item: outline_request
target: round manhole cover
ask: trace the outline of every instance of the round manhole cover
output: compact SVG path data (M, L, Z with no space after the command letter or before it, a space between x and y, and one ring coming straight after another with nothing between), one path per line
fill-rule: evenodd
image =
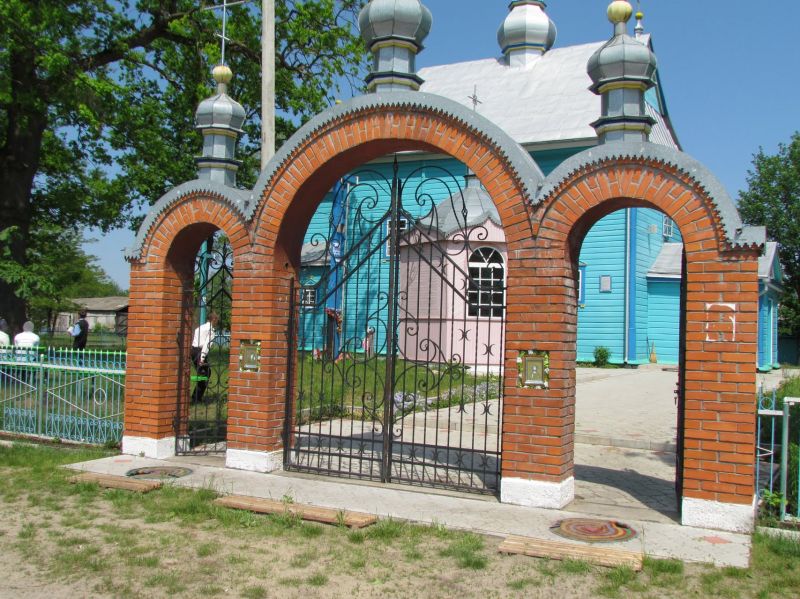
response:
M139 479L154 479L161 480L178 478L186 476L193 472L191 469L183 467L143 467L130 470L126 473L126 476Z
M637 532L628 525L614 520L572 518L559 521L551 527L551 531L558 535L569 539L593 543L616 542L626 541L637 537Z

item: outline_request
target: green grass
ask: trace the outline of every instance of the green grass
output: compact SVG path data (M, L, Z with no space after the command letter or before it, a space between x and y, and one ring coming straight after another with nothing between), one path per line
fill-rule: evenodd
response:
M312 359L310 352L299 352L296 367L297 409L298 419L301 424L332 418L349 416L366 420L383 421L382 406L386 359L380 356L369 358L363 356L347 357L335 362ZM437 409L468 402L499 398L500 384L498 378L491 375L474 375L460 365L438 364L434 366L397 359L395 369L395 392L413 394L419 399L440 398L427 409ZM475 390L483 383L488 383L486 393ZM410 406L405 411L409 413L415 409Z
M455 558L459 567L467 569L480 570L485 569L488 564L488 558L481 552L484 548L484 538L471 533L467 533L451 541L447 548L441 551L441 555Z

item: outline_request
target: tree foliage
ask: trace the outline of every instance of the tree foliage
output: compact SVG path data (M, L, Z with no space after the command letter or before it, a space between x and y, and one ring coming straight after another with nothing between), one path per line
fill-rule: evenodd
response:
M47 231L49 235L95 226L105 230L117 226L135 226L143 210L176 184L195 177L194 157L199 153L200 140L192 119L198 102L211 94L210 67L219 61L219 10L204 10L216 2L201 0L4 0L0 5L0 146L0 260L7 262L0 272L0 313L16 324L25 317L25 297L36 291L19 287L19 280L35 281L22 273L6 279L8 272L35 268L41 252L37 231ZM338 85L358 81L365 54L354 27L359 0L276 0L276 136L279 143L287 138L300 122L332 103ZM248 117L240 147L240 184L250 186L257 177L260 130L260 1L230 8L227 61L236 75L229 93L245 106Z
M780 316L782 332L788 334L800 334L800 132L795 132L788 144L780 144L776 154L768 155L761 149L753 156L753 169L748 172L748 189L740 193L739 209L743 219L748 224L767 226L768 236L779 243L779 254L785 277L785 289L782 301Z

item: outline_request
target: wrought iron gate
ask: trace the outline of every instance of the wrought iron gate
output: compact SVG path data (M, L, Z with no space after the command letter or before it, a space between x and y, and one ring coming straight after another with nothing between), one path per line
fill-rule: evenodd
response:
M219 231L203 243L195 261L193 291L186 294L186 301L192 304L183 311L192 318L192 325L184 327L183 334L192 338L179 343L181 348L192 347L191 353L182 358L186 367L191 369L190 386L179 391L175 425L177 454L198 453L223 453L226 449L228 398L228 380L233 262L232 251L227 238Z
M396 161L391 181L375 171L363 171L350 176L335 189L327 232L313 235L303 249L300 284L294 288L289 346L297 349L290 373L295 385L287 395L285 468L291 470L492 493L499 487L503 347L505 315L505 245L499 218L491 199L475 179L463 189L445 169L427 166L424 176L419 169L400 179Z

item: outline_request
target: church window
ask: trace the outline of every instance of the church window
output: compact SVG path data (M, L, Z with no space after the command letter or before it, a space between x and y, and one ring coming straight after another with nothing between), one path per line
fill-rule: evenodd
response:
M505 271L503 258L496 249L489 247L485 247L476 249L469 258L468 316L493 317L502 317L505 306Z

